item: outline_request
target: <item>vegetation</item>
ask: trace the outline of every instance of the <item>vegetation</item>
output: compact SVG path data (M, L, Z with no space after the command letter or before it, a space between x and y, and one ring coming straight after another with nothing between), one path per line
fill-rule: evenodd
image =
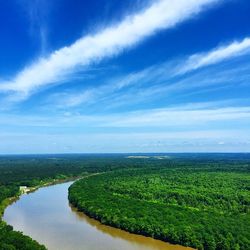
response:
M123 160L129 165L125 169L102 174L78 181L69 188L69 201L80 210L106 224L132 232L149 236L166 241L193 247L198 249L221 250L229 250L236 249L248 250L250 245L250 176L249 172L250 160L245 156L240 158L236 155L230 157L219 155L203 155L199 158L196 154L189 157L185 155L179 158L169 159L132 159L137 162L134 166L131 161ZM143 161L143 166L137 163Z
M0 160L0 218L3 213L7 205L11 202L10 197L19 197L19 186L23 186L34 187L43 185L43 184L52 182L55 180L62 180L68 178L86 174L86 170L88 170L88 166L83 164L83 160L75 156L67 156L69 157L60 156L56 158L53 156L13 156L9 157L1 157ZM11 226L0 220L0 250L43 250L47 248L39 244L28 236L24 236L21 232L15 232ZM91 165L91 159L87 163ZM92 171L95 171L93 167Z
M77 182L70 189L69 200L81 210L107 224L133 232L172 242L204 249L249 249L250 230L249 225L250 220L249 215L249 176L250 154L169 154L170 157L147 155L148 158L128 157L128 155L72 155L18 156L0 157L0 216L10 202L9 198L19 196L19 186L36 187L58 180L63 180L94 173L100 174ZM12 228L0 220L0 250L27 250L46 249L35 241L19 232L15 232Z
M12 227L1 221L1 217L7 205L11 202L10 197L17 197L20 195L19 188L21 186L34 187L38 187L48 183L52 183L56 180L63 180L80 176L92 173L112 171L116 169L128 167L130 165L129 160L124 160L124 156L110 155L29 155L24 156L0 156L0 250L28 250L45 249L45 247L40 245L29 237L25 236L20 232L15 232ZM144 163L140 162L137 167L142 165ZM137 165L135 160L134 163Z
M0 220L0 250L43 250L47 249L44 246L40 245L29 237L28 236L24 236L21 232L14 232L12 226L6 225L6 223ZM8 197L18 196L18 187L13 184L9 186L5 187L0 185L0 215L2 215L6 206L10 203L10 199Z

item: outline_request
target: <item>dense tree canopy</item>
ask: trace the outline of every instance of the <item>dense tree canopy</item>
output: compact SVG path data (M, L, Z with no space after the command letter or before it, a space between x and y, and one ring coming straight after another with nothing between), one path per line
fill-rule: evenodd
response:
M171 242L193 247L198 249L221 250L241 249L246 250L250 247L250 216L249 212L250 204L250 197L249 192L250 184L249 163L221 161L189 159L184 160L164 160L160 166L158 162L148 161L143 168L121 170L92 177L78 181L69 188L69 200L82 211L106 224L124 229L128 231L149 236Z
M21 186L36 187L55 180L62 180L73 177L82 176L91 173L102 172L109 171L129 166L129 160L124 160L124 157L112 155L107 156L99 155L29 155L25 156L4 156L0 157L0 215L2 215L5 208L9 203L8 198L11 197L17 197L19 194L19 187ZM27 250L46 249L34 241L29 237L23 235L22 233L13 231L12 227L6 225L0 218L0 250Z
M71 177L83 176L87 174L98 173L99 175L77 182L70 190L70 200L81 210L105 223L133 232L150 236L175 243L179 243L196 247L200 249L247 249L250 229L249 224L249 176L250 156L246 154L178 154L160 155L156 156L148 154L146 158L134 157L128 157L128 155L48 155L12 156L0 157L0 214L2 214L9 197L19 196L19 186L23 185L31 187L38 186L51 181ZM35 241L19 232L15 232L12 228L0 220L0 250L27 250L46 249Z

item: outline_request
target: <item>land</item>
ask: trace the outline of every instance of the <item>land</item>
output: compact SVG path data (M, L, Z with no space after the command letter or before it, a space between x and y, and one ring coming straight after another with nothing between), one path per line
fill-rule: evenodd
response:
M250 188L249 160L244 161L235 159L207 158L192 158L167 160L163 163L155 159L147 160L141 168L124 169L78 181L69 188L69 201L81 211L105 224L134 233L140 234L176 244L193 247L197 249L222 250L242 249L247 250L250 246L250 196L249 192Z
M29 237L24 235L20 232L15 232L12 227L1 220L6 207L17 200L22 194L26 193L33 192L39 188L42 187L76 179L81 178L87 174L84 167L80 166L79 162L74 157L72 169L65 164L69 164L71 157L66 157L67 159L60 157L51 159L44 156L10 156L8 157L0 157L0 250L45 250L46 247L33 240Z
M23 156L1 156L0 159L0 250L44 250L46 248L35 241L19 232L15 232L12 227L1 220L3 214L6 207L16 200L24 192L34 191L38 188L44 186L75 179L100 172L112 171L123 166L117 162L122 158L116 156L112 156L94 155L96 156L88 155L27 155ZM20 187L26 187L21 192Z
M250 217L249 213L250 203L250 154L178 154L158 155L150 154L145 158L130 157L125 155L50 155L10 156L0 157L0 210L2 215L4 208L21 195L20 186L24 187L24 192L34 190L42 186L93 175L78 181L70 188L69 199L78 209L106 224L132 232L149 236L163 240L202 249L249 249ZM33 250L46 248L22 233L13 231L12 227L0 220L0 249L14 249Z

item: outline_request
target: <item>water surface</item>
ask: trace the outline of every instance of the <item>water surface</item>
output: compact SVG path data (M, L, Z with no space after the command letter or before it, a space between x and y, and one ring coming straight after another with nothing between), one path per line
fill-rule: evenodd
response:
M82 213L77 212L75 208L73 208L69 205L67 197L68 193L68 188L73 183L71 182L60 184L42 188L35 192L21 196L21 198L6 209L3 220L13 226L15 230L21 231L30 236L34 239L43 244L50 250L136 250L189 250L189 248L170 244L150 238L133 234L107 226L103 225L97 221L88 217Z

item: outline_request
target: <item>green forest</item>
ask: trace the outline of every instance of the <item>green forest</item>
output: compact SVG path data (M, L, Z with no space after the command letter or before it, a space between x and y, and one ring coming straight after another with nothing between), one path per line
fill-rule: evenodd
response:
M57 180L66 180L69 178L74 178L84 176L87 174L102 172L106 172L131 166L131 161L127 160L124 160L124 156L112 155L81 155L75 154L73 155L37 155L15 156L1 156L0 159L0 250L35 250L46 249L45 246L40 245L29 237L24 235L20 232L15 232L12 227L1 220L5 208L10 203L9 198L13 197L17 197L20 195L19 186L38 187ZM132 166L139 167L144 163L135 161Z
M152 237L172 243L188 246L198 249L221 250L229 250L236 249L248 250L250 246L250 196L249 192L250 186L249 161L237 161L237 159L211 159L184 158L171 160L165 159L160 163L156 160L143 160L145 165L139 168L118 170L114 172L102 174L78 181L69 188L69 201L80 210L103 223L135 233Z
M102 169L104 169L106 165L101 165L99 161L105 163L103 160L90 157L68 156L37 156L31 155L33 156L12 156L0 157L0 215L2 215L6 206L10 203L9 200L10 197L19 197L19 186L35 187L57 180L63 180L69 178L85 175L87 172L96 172L100 170L99 167L95 167L98 161ZM20 232L15 232L12 227L4 222L0 220L0 250L42 250L46 249L45 246L40 245L29 237L24 235Z
M172 154L155 156L148 154L147 158L129 157L125 154L105 155L79 155L48 155L4 156L0 157L0 211L2 215L6 207L10 202L9 197L19 197L19 186L38 187L51 182L76 178L96 173L97 175L75 182L69 191L69 200L80 210L104 223L135 233L149 236L173 243L185 245L200 249L249 249L250 218L249 213L250 197L249 193L250 187L250 154ZM47 248L19 232L15 232L11 226L0 220L0 250L34 250Z

